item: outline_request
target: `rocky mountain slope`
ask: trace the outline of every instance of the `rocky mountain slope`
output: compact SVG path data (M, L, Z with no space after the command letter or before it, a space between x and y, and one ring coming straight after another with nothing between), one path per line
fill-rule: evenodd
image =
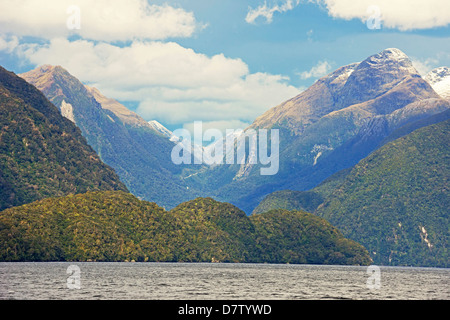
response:
M255 208L253 214L260 213L275 209L306 210L326 218L343 231L346 236L362 243L368 248L375 263L386 265L406 265L442 267L448 266L448 254L447 249L449 220L447 207L450 203L448 184L450 155L448 151L450 116L450 110L405 126L391 134L383 146L364 159L353 168L340 171L312 190L306 191L281 190L270 194Z
M173 207L182 202L194 198L193 188L189 189L181 177L182 167L174 164L171 160L171 153L174 143L158 132L149 124L135 113L129 110L118 102L103 95L96 89L84 85L67 71L61 67L47 65L19 75L42 91L47 98L60 109L61 113L77 125L88 142L99 155L103 161L115 169L121 179L132 193L140 198L155 202L168 208Z
M325 218L340 229L344 235L365 245L376 264L391 265L410 265L444 267L449 267L448 250L449 236L448 229L450 225L448 210L450 203L448 180L450 176L450 155L448 146L450 145L450 119L418 129L403 137L390 142L374 152L355 166L345 180L314 213Z
M93 150L86 142L79 129L70 121L63 117L55 106L47 100L41 92L18 76L0 67L0 210L45 198L101 190L127 190L112 168L104 164Z
M102 109L111 111L115 115L120 119L123 124L133 127L138 127L149 128L153 129L153 127L149 126L147 122L138 115L127 108L116 100L109 98L105 96L96 88L85 85L84 86L86 89L94 98L100 105ZM23 74L24 78L28 78L27 74ZM50 68L50 66L46 66Z
M280 165L278 173L272 176L260 176L261 165L247 162L242 165L224 166L212 169L195 177L197 184L202 178L212 185L213 191L219 199L233 203L250 213L267 194L279 190L288 189L301 191L311 189L336 172L352 166L378 148L386 137L397 129L407 124L421 120L442 112L450 108L450 104L435 92L429 83L422 78L413 66L407 55L398 49L391 48L369 57L361 62L342 67L317 81L309 88L297 96L269 110L254 121L250 128L280 129Z

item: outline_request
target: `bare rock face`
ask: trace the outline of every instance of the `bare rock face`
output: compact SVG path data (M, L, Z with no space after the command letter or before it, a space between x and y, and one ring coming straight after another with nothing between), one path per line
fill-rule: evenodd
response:
M417 77L421 77L413 66L408 56L398 49L387 49L379 53L371 56L359 64L349 77L341 91L338 105L344 107L358 103L364 102L378 97L386 93L397 85L406 78Z
M267 128L275 126L285 127L297 134L303 133L306 127L318 121L323 117L338 113L346 108L353 113L365 113L365 117L380 114L388 114L417 100L440 97L433 92L431 87L419 74L412 64L408 56L398 49L391 48L369 57L360 63L354 63L340 68L328 75L318 80L309 88L297 96L269 110L264 114L256 119L251 127L263 127Z
M193 197L191 190L185 184L180 175L182 168L172 162L170 156L174 143L138 115L128 109L117 101L105 96L97 89L85 85L61 66L52 66L46 65L20 75L24 79L36 87L60 110L61 114L76 124L89 144L97 153L104 162L114 168L121 179L133 194L143 199L156 202L160 205L170 208ZM160 190L170 190L174 194L169 194Z
M37 88L42 92L61 110L62 114L72 121L76 123L76 119L81 118L78 124L83 131L83 126L93 119L84 118L85 114L96 113L95 117L99 118L108 113L102 111L102 109L110 111L115 115L113 116L109 114L108 120L115 122L115 117L119 118L121 123L134 127L145 127L154 130L146 121L117 101L105 96L96 88L88 86L83 84L66 70L60 66L44 65L28 72L19 75Z
M100 104L102 108L110 111L114 113L124 124L129 125L135 127L147 127L153 129L146 121L137 114L133 112L117 101L113 99L104 96L97 88L84 85L87 90L95 99Z
M305 127L316 121L327 114L340 109L336 102L340 97L340 92L351 74L359 64L355 63L340 68L329 75L318 80L309 88L297 96L269 110L255 120L251 127L256 128L269 128L275 125L280 125L289 129L298 134L302 133Z
M285 189L304 190L312 188L332 174L342 169L352 166L378 148L387 136L402 126L440 113L450 108L450 101L443 99L443 91L437 90L447 78L447 69L441 69L431 74L428 81L422 78L407 55L398 49L389 48L371 56L359 63L354 63L340 68L315 82L312 86L297 96L269 110L255 120L250 128L280 128L280 169L278 174L272 177L258 178L259 165L251 166L245 177L238 177L241 168L237 168L235 174L236 179L230 184L218 190L223 200L232 201L246 211L251 211L258 201L249 205L254 199L262 200L267 190L273 191ZM241 200L232 199L241 196ZM247 168L247 164L240 166Z

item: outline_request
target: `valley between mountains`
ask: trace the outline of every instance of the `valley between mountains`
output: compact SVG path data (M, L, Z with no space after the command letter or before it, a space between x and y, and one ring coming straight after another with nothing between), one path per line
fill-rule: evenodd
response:
M441 66L422 78L405 52L395 48L388 48L361 61L344 66L317 80L311 87L259 116L248 129L279 129L279 173L265 176L259 173L263 165L251 163L249 153L245 163L215 165L173 164L170 153L177 141L171 132L156 121L147 121L115 100L105 96L97 89L82 83L61 66L44 65L19 76L0 67L0 261L196 261L339 264L449 267L449 185L450 68Z

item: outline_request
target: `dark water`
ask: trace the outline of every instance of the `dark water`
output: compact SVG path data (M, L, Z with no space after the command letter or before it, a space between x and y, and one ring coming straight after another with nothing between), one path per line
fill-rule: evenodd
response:
M121 300L138 299L159 299L166 300L186 299L190 300L199 299L266 299L270 300L281 299L437 299L450 299L450 269L382 267L373 274L366 267L302 265L242 264L161 263L0 263L0 299L117 299ZM72 264L78 272L67 271Z

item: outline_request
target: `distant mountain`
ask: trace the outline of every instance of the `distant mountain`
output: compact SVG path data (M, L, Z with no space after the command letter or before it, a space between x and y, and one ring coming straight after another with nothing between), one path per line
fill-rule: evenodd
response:
M407 55L398 49L392 48L371 56L359 63L354 63L340 68L315 82L312 86L297 96L269 110L255 120L249 129L279 129L280 139L280 163L279 172L272 176L260 176L261 165L249 163L215 167L196 175L192 182L207 181L211 187L212 194L223 201L228 201L250 213L265 196L275 191L287 189L301 191L312 189L324 180L340 170L351 167L382 145L383 140L400 127L440 113L450 108L450 103L438 95L427 81L422 78L413 66Z
M200 198L181 204L169 212L153 203L139 200L132 195L122 192L91 192L86 194L41 200L31 204L0 211L0 261L152 261L191 262L263 262L286 263L345 264L368 265L371 261L365 248L353 241L349 240L322 218L298 211L274 211L249 217L242 211L227 203L221 203L209 198Z
M41 92L18 76L0 67L0 210L10 207L20 205L49 197L54 197L91 191L110 190L127 190L113 169L103 163L94 151L86 142L79 129L70 121L64 118L55 106L47 100Z
M450 68L446 67L440 67L431 71L425 76L425 80L428 81L435 91L442 97L446 99L450 99Z
M450 145L450 120L446 120L418 129L403 137L390 142L374 152L355 166L345 180L317 210L316 214L328 220L348 237L363 244L369 251L375 264L449 267L448 244L450 240L448 230L450 223L448 213L450 202L448 180L450 176L450 155L448 146Z
M274 209L301 210L309 212L314 212L320 204L322 204L331 193L345 181L346 176L350 173L352 168L346 168L334 174L321 183L316 187L310 190L306 191L282 190L271 193L264 198L252 212L254 214L265 212ZM401 138L418 129L450 119L450 109L441 113L413 122L407 124L394 131L380 143L380 147L394 140Z
M96 88L84 85L85 88L100 105L104 110L108 110L115 114L119 118L123 124L133 127L138 127L149 128L153 129L147 122L138 115L128 109L123 105L117 101L113 99L109 98L105 96ZM29 73L22 75L27 79ZM51 66L47 66L48 68L52 68ZM63 70L60 71L64 72Z
M152 120L147 123L156 131L160 133L168 138L172 138L173 137L173 133L159 122L155 120Z
M300 210L312 213L333 193L335 189L341 185L345 180L346 176L350 173L351 168L344 169L332 175L313 189L305 191L283 190L276 191L267 195L258 205L253 211L252 214L260 214L274 209L295 210Z
M402 137L418 129L434 124L450 119L450 108L445 111L426 118L424 118L414 122L411 122L399 128L394 131L380 143L380 146L397 139Z
M47 98L60 109L61 113L77 125L88 142L99 155L103 161L115 169L121 179L132 193L142 199L155 202L170 209L183 201L195 198L195 192L193 188L189 188L181 177L183 167L175 165L171 160L171 151L175 144L135 113L129 110L115 100L106 97L96 89L84 85L67 71L59 66L50 66L46 65L19 75L42 91Z
M340 68L328 75L318 80L309 88L299 95L268 111L253 122L252 127L257 128L270 128L276 126L286 128L295 133L303 133L309 125L316 123L325 115L332 119L338 115L349 114L356 118L355 120L366 118L372 114L387 114L420 98L437 98L436 94L425 85L407 55L395 48L391 48L371 56L359 63L354 63Z

